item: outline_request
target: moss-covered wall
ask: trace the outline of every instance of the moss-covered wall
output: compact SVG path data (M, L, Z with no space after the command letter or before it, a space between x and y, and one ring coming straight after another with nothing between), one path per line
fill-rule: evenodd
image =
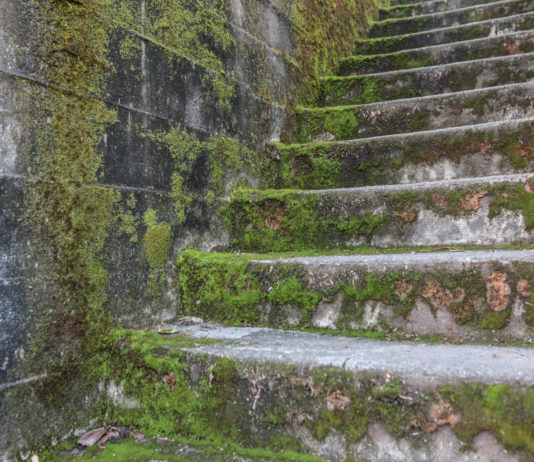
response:
M0 100L2 105L0 176L2 192L7 192L0 211L0 257L9 263L3 273L1 316L10 321L1 327L4 341L0 357L0 381L5 410L24 408L24 413L12 412L6 416L14 433L0 436L0 448L44 437L45 422L56 421L51 433L72 429L91 414L86 408L97 399L85 400L88 392L81 385L66 402L78 411L59 413L57 390L79 379L79 364L94 356L95 346L103 348L110 325L140 326L171 318L177 313L173 263L182 249L192 245L208 251L228 241L218 209L235 184L259 187L260 152L268 142L279 139L286 128L286 117L296 103L313 101L318 95L316 77L332 71L338 58L350 53L354 39L365 34L368 18L377 11L374 1L339 0L335 1L221 0L209 1L165 0L1 0ZM11 384L45 374L48 381L36 381L31 393L20 392ZM18 427L22 418L33 421L40 432L28 432Z

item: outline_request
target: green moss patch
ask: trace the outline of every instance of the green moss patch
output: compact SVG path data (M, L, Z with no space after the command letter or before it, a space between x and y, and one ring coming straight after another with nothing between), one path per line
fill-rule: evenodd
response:
M314 249L347 248L371 242L372 237L388 230L391 235L396 235L401 242L405 228L418 219L419 210L430 210L441 216L461 217L470 215L480 210L482 198L489 198L491 204L489 218L495 217L503 210L518 211L525 217L527 231L532 225L532 206L534 199L533 187L528 183L505 183L491 186L483 184L449 190L439 189L420 191L407 191L390 194L345 194L334 191L322 194L304 194L294 190L257 190L239 189L232 197L232 201L223 209L231 239L231 247L244 251L259 252ZM381 214L373 213L381 205Z
M510 292L502 311L494 311L492 304L495 300L495 293L488 289L491 278L475 267L462 270L449 270L442 268L424 272L415 269L394 269L387 271L366 271L364 267L353 266L330 272L324 281L306 266L290 261L266 264L261 261L274 255L250 255L212 254L189 250L183 253L177 263L179 278L178 290L181 296L183 314L201 316L204 320L224 322L232 325L261 324L273 327L287 327L290 318L295 318L292 327L311 328L313 316L319 303L334 304L339 303L340 315L336 329L348 335L361 332L359 325L367 302L380 302L392 308L395 315L406 318L420 298L424 300L435 314L439 310L447 310L458 324L477 331L481 337L493 338L493 331L498 331L507 325L511 312L512 300L516 297L529 301L529 296L519 293L519 281L528 281L532 284L532 264L519 264L505 267L495 264L491 274L504 275L503 279ZM386 332L392 329L387 322L367 329L381 329ZM291 261L292 254L278 255Z
M296 438L287 436L288 427L295 425L305 425L315 438L322 441L335 429L347 438L347 449L365 435L368 423L381 422L395 439L403 438L417 445L423 444L437 427L437 418L453 422L453 431L465 442L467 451L472 438L481 431L490 430L507 449L522 451L525 455L534 453L532 427L532 390L526 387L466 383L459 386L447 385L417 390L394 376L383 377L378 374L357 374L334 368L298 369L290 365L271 365L203 357L192 352L187 355L173 346L174 338L158 339L156 334L145 334L129 331L113 332L113 348L105 359L108 366L105 377L122 386L125 395L137 403L137 407L128 409L110 403L104 414L107 421L130 426L149 436L165 436L177 441L202 440L201 448L209 453L211 447L217 446L238 451L241 455L287 458L294 460L314 460L297 454L307 453ZM131 440L124 443L124 453L130 454L135 443ZM111 443L105 451L121 456L118 447ZM140 453L147 449L143 446L137 446ZM236 449L236 445L251 449Z
M500 155L502 169L522 172L531 170L534 153L533 123L525 123L516 128L483 131L475 130L453 135L443 134L430 137L415 137L397 142L389 140L371 143L359 142L344 143L324 142L284 145L277 143L271 147L279 157L279 161L271 155L265 157L262 170L265 186L275 188L321 189L391 183L391 175L401 167L436 162L446 159L458 164L464 159L477 154L492 155ZM375 152L384 153L379 157L370 155Z

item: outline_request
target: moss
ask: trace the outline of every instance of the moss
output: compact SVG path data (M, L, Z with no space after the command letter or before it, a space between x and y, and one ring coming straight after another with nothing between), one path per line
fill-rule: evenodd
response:
M355 113L357 111L352 107L336 107L332 108L316 108L312 109L298 108L293 118L294 122L296 126L295 141L300 142L305 142L323 135L327 132L335 137L335 139L345 139L356 138L358 133L358 127L360 123Z
M137 243L139 239L137 232L138 225L138 221L134 215L133 212L135 209L137 202L133 193L129 195L125 202L125 207L121 209L118 213L118 227L119 231L129 236L129 241L132 243Z
M251 319L273 327L286 327L288 315L284 308L290 308L297 311L299 328L310 328L312 315L319 302L332 303L341 294L341 317L337 327L346 335L356 334L361 335L362 331L354 328L362 319L363 309L367 302L377 303L381 302L392 308L397 315L406 318L414 307L416 300L422 298L434 310L447 310L454 318L456 322L481 333L480 329L499 330L506 326L511 312L510 305L502 313L495 313L488 304L486 280L477 267L454 271L438 270L425 273L415 270L404 270L398 269L380 272L368 272L356 267L330 275L328 283L318 284L315 277L307 272L306 267L291 262L291 258L300 254L266 255L256 255L208 254L190 250L185 252L177 263L180 279L179 288L185 313L191 313L213 321L224 321L234 325L242 325ZM494 271L505 271L511 286L521 279L530 280L530 265L502 268L494 264ZM262 259L285 258L285 262L262 264ZM380 329L386 333L391 328L384 324ZM492 338L492 332L486 332L487 338ZM373 333L374 326L368 332Z
M526 229L532 229L534 226L534 201L533 184L534 178L530 178L527 184L500 185L494 188L494 198L490 207L490 218L498 215L502 209L506 209L520 212L525 219L525 225Z
M209 141L206 145L210 158L211 172L210 187L207 196L207 201L209 206L214 207L217 201L225 192L225 180L228 175L247 173L252 176L258 174L259 163L255 152L234 138L224 137L219 137Z
M34 129L35 143L31 166L32 178L27 182L26 199L26 222L31 234L30 254L40 275L40 284L34 284L28 294L32 312L31 352L27 356L28 375L46 370L53 372L74 361L85 346L86 334L99 331L107 322L103 313L103 304L105 300L107 273L99 258L113 220L113 212L120 195L117 191L95 185L102 162L99 146L106 127L116 121L116 114L103 103L81 94L98 94L109 66L106 60L106 47L109 39L106 27L93 24L91 15L80 5L51 0L41 3L35 11L40 23L35 35L42 35L32 43L38 44L35 52L44 64L43 71L49 80L71 91L33 89L30 113L44 124Z
M335 192L320 194L304 194L296 190L258 190L240 189L233 194L231 202L223 210L232 241L231 247L246 251L273 252L288 250L323 249L355 246L354 239L363 238L368 242L388 227L390 234L394 230L400 238L406 226L416 221L420 209L430 210L442 216L459 217L470 215L480 210L480 200L486 196L491 202L489 218L496 216L504 209L522 212L528 230L534 222L532 207L533 194L526 190L532 186L505 183L491 186L482 184L467 188L425 190L420 192L407 190L403 193L385 194L381 214L368 213L376 203L376 196L346 196Z
M377 16L378 7L386 3L379 0L366 0L358 2L343 0L333 3L326 0L313 0L309 1L298 1L292 2L289 16L293 27L293 35L295 39L295 59L302 69L307 83L296 89L298 101L314 101L317 96L316 80L319 76L333 74L337 69L339 58L349 55L353 50L355 38L366 36L370 18ZM319 23L322 27L315 27ZM332 39L335 35L336 41Z
M503 328L507 325L510 315L510 310L507 310L499 312L489 312L484 319L481 325L482 328L487 329L495 330L499 330Z
M251 448L241 447L227 443L223 445L217 445L188 440L170 441L158 444L157 439L140 442L132 438L109 443L102 449L97 446L93 446L82 456L76 458L81 461L100 460L104 461L113 460L119 462L144 462L149 461L188 462L207 460L223 462L245 457L250 461L287 460L314 462L320 462L320 459L303 454L287 451L283 453L270 451L266 449ZM58 461L65 459L62 457L56 457L57 450L53 456L45 456L46 461Z
M163 222L158 222L156 211L149 209L145 213L143 218L147 229L143 241L144 248L149 265L152 270L162 270L166 261L170 247L171 231L170 224Z
M423 130L428 127L429 123L429 113L425 111L419 111L412 116L411 121L411 127L412 131L419 131Z
M413 11L420 5L417 3L409 3L404 5L394 5L387 7L380 8L379 13L381 19L389 19L396 18L409 17L413 15Z
M322 299L322 295L312 291L304 290L301 282L296 277L289 277L274 285L267 297L271 302L281 306L288 305L300 307L303 318L302 322L306 325L311 321L311 317L318 302Z
M164 146L169 152L173 161L173 172L171 176L171 196L175 213L175 220L176 224L182 224L186 221L189 210L195 200L204 199L210 208L215 208L220 197L224 195L225 183L231 175L245 172L251 176L257 175L259 164L256 152L234 138L226 137L216 137L203 141L196 136L189 133L179 125L177 125L164 132L153 132L146 135L158 144ZM210 177L208 191L193 194L195 170L200 162L207 157Z
M262 291L262 285L255 277L247 272L249 264L246 260L233 259L228 256L219 258L205 259L198 258L197 254L193 251L185 251L181 255L177 263L179 274L178 280L184 313L199 315L207 319L229 322L233 324L240 324L260 321L257 307L265 297Z
M140 2L126 2L118 0L98 0L86 2L88 7L97 11L105 17L116 22L141 35L162 44L169 49L181 55L219 72L224 70L219 56L229 52L235 44L227 26L227 6L225 2L218 0L211 2L203 0L193 3L182 1L176 1L154 0L147 6ZM124 51L130 53L131 46L123 45Z
M533 431L534 415L534 396L532 388L520 389L507 385L490 385L466 383L456 388L448 387L443 387L440 392L462 416L460 423L452 430L463 440L469 444L474 436L483 430L492 432L505 447L511 449L524 449L531 455L534 451L534 435Z
M463 103L463 108L470 108L474 114L480 117L484 115L487 110L492 110L492 106L489 103L489 95L479 95L481 96L476 96L466 99Z

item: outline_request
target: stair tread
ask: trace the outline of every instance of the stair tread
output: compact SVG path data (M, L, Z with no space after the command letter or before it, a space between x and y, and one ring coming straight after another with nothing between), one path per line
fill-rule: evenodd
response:
M430 13L423 14L415 16L411 16L399 18L392 18L373 22L373 25L377 24L393 22L399 21L400 22L412 20L418 18L431 17L442 16L453 13L462 12L470 10L474 10L480 8L497 5L502 5L506 4L515 3L522 0L499 0L494 2L486 3L480 3L473 5L441 11Z
M392 105L400 103L409 102L416 103L420 101L426 101L436 99L445 99L454 96L470 96L489 91L493 91L524 88L529 88L534 86L534 79L526 82L512 83L488 87L444 93L420 96L368 103L351 105L342 105L326 107L319 107L315 106L311 107L303 107L303 109L311 111L326 111L335 110L341 108L355 108L376 107Z
M487 184L512 183L525 181L534 176L534 173L521 173L517 174L496 175L480 177L464 178L450 179L424 182L414 183L406 183L390 185L378 185L349 188L321 189L298 191L298 194L348 194L355 193L359 194L380 192L391 193L408 190L415 191L422 191L436 188L451 187L459 187L481 184Z
M319 141L324 140L365 138L397 133L417 132L445 127L455 127L531 117L534 116L533 98L534 92L534 80L525 82L508 84L448 93L434 94L400 99L353 105L322 107L299 107L294 118L296 128L294 132L295 140L299 142Z
M266 258L256 259L252 256L247 256L251 261L264 264L285 263L292 263L306 265L324 265L328 266L345 265L362 265L370 267L396 267L414 264L424 264L469 263L481 263L494 261L507 262L521 261L528 262L534 262L534 249L510 249L488 248L486 249L460 250L441 250L427 251L394 252L370 254L366 253L343 255L333 255L282 257L271 259Z
M485 58L453 62L421 67L394 70L374 73L353 75L336 76L334 75L321 77L321 80L327 81L330 80L345 80L356 79L366 77L382 77L400 75L410 73L425 72L435 70L445 69L466 66L478 63L487 63L503 61L510 61L522 58L523 57L534 57L534 51L525 53L497 56Z
M357 40L356 43L362 44L381 43L399 41L403 38L414 38L421 37L426 35L430 36L449 32L455 30L462 30L482 26L498 25L501 23L507 23L514 24L514 21L525 18L530 18L534 16L534 12L530 11L526 13L522 13L496 18L482 20L465 24L461 24L424 30L407 34L392 35L390 36L364 39ZM491 28L488 32L493 35L496 35ZM412 49L410 48L400 48L399 50ZM455 43L453 41L444 43ZM499 35L504 35L504 33L500 33ZM482 39L486 37L478 37Z
M242 361L258 361L262 363L289 364L301 367L333 367L355 372L389 372L405 378L421 379L431 383L460 380L470 380L488 383L518 383L531 384L534 379L534 349L525 348L476 345L431 344L408 342L386 342L374 340L254 327L225 327L215 324L200 324L192 326L175 326L176 334L195 339L213 339L216 343L182 349L197 354L229 358Z
M438 129L392 134L345 140L324 141L318 142L299 143L282 145L287 147L304 146L310 146L316 144L343 145L392 139L396 139L426 136L436 134L441 134L467 131L476 129L497 128L503 126L513 125L525 122L534 122L534 117L526 117L528 118L523 118L497 121L459 126L446 127Z
M522 14L532 10L534 5L527 3L523 0L500 0L490 4L480 4L440 11L433 12L398 18L391 18L373 22L370 31L372 38L388 37L398 35L395 31L399 30L403 34L414 33L431 30L433 28L440 28L457 27L461 25L474 24L478 22L508 17L517 14ZM503 7L513 11L502 12L498 9ZM411 30L402 30L402 26L407 26ZM487 17L480 17L484 12ZM442 22L443 24L433 24L436 22ZM474 14L474 17L469 16Z
M527 30L523 31L516 31L487 37L483 37L465 40L430 45L405 49L392 52L382 53L371 55L353 55L341 59L339 63L349 63L355 59L363 59L368 62L370 62L375 59L388 58L394 58L401 55L414 54L422 52L438 55L445 50L452 49L465 46L467 49L471 49L473 45L487 44L487 48L491 48L492 42L500 42L504 40L510 40L534 37L534 30ZM466 60L459 59L451 62L458 63ZM517 55L522 54L510 52L508 55ZM407 70L412 68L407 67L397 70ZM417 66L416 68L422 68L430 66ZM504 53L496 56L506 56ZM370 75L368 73L355 75ZM432 66L442 64L432 64Z

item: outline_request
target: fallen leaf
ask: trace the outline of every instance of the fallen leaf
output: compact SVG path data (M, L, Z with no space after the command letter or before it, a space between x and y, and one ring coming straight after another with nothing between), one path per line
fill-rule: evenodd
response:
M138 440L142 440L146 437L145 436L144 434L137 431L131 431L130 434L132 436L136 439Z
M341 390L337 390L329 394L326 398L328 411L338 410L342 411L350 405L351 401L349 397L342 394Z
M105 435L107 431L105 427L94 429L87 432L78 439L78 444L82 446L89 447L95 444Z

